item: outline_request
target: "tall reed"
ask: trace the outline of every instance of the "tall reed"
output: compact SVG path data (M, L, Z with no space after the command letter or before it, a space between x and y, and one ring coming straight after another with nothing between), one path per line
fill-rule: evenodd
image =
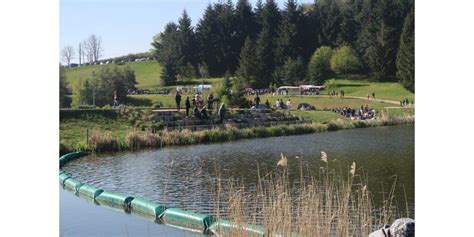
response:
M227 211L224 216L239 226L247 224L255 224L264 225L267 236L289 236L296 234L303 236L367 236L385 223L389 223L399 216L398 208L393 201L395 194L395 183L391 188L386 200L376 208L372 200L372 195L369 190L366 177L360 175L355 162L351 166L347 172L336 172L334 161L328 160L325 154L321 158L321 168L317 174L305 172L301 160L299 164L300 169L299 178L291 180L289 173L288 166L280 166L276 172L270 172L262 176L258 174L256 187L246 186L237 181L224 181L217 179L221 183L217 184L216 197L220 202L216 211L216 216L222 216L222 209ZM222 233L226 236L253 236L249 232L236 227L233 231ZM289 163L299 161L296 159L288 158Z

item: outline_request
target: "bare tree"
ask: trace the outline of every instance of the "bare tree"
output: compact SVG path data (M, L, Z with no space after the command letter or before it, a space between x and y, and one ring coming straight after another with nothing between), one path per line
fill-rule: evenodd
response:
M74 48L71 46L67 46L62 49L61 54L63 58L67 63L67 64L69 68L71 60L74 56Z
M82 46L84 51L82 56L86 58L86 60L83 60L89 62L91 64L93 63L92 50L90 47L88 40L84 40L84 43L83 41Z
M103 49L101 43L101 38L93 34L86 39L84 43L84 47L88 60L90 63L97 62L102 55Z
M79 62L79 66L81 66L81 61L82 63L81 59L82 61L82 48L81 43L79 43L78 50L79 56L78 54Z

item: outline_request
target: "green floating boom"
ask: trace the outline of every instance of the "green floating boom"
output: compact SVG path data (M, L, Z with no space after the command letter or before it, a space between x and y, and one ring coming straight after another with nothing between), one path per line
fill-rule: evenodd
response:
M65 187L75 191L76 192L77 192L79 188L83 185L85 184L72 178L69 178L64 181L64 185Z
M135 211L140 212L144 214L152 216L156 218L157 218L165 211L166 207L161 204L155 203L149 200L141 198L135 198L131 201L131 205L132 211Z
M94 186L86 184L84 184L78 189L78 193L83 196L85 196L89 198L94 199L105 190L101 189L100 189Z
M70 176L65 173L61 173L59 176L59 178L61 185L64 185L65 180L70 179L68 178L72 178Z
M88 153L84 151L75 151L77 152L72 152L64 155L59 158L60 163L60 167L62 166L69 161L75 159L88 155Z
M238 224L234 222L226 220L219 219L214 222L209 228L214 234L221 236L225 236L244 232L248 234L245 236L264 236L265 234L265 229L264 227L259 225L245 224Z
M176 208L169 208L164 211L160 217L166 225L167 224L191 230L203 232L207 230L210 225L214 222L213 218L207 215L192 212Z
M96 201L100 203L101 204L103 204L108 205L106 204L118 206L129 207L131 202L134 198L133 196L117 193L106 191L105 190L96 197Z

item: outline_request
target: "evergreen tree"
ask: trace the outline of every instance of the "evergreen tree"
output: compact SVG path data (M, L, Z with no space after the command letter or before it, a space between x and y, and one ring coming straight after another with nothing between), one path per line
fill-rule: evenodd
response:
M274 53L274 48L276 44L277 34L277 29L281 18L276 3L272 0L268 0L263 8L261 14L262 20L262 29L257 39L256 46L256 65L257 79L256 88L262 88L268 86L273 80L272 74L275 68Z
M318 23L318 40L321 45L336 46L342 43L341 29L342 19L341 13L338 6L337 1L331 0L325 0L323 1L317 1L315 9L316 17Z
M165 31L158 36L152 44L155 49L155 58L160 62L162 66L161 79L161 85L165 86L172 85L176 83L177 72L181 58L179 53L178 38L178 26L174 23L168 23L165 28Z
M255 67L256 62L255 53L255 49L253 41L248 36L243 47L240 54L239 68L237 72L238 72L238 76L243 80L244 84L251 87L255 87L256 85L256 74L254 69Z
M238 42L237 46L239 50L243 46L245 41L247 37L249 37L254 40L256 36L257 25L254 12L253 13L251 4L246 0L239 0L236 5L235 13L236 27L236 37Z
M301 82L304 78L305 74L305 70L304 65L301 58L299 56L297 59L287 58L287 59L284 64L283 63L281 74L282 72L281 81L284 85L296 85Z
M357 35L360 30L360 26L356 20L355 17L355 11L353 10L357 9L356 1L352 1L354 2L342 2L340 6L341 17L340 34L341 40L343 44L347 44L352 47L354 47L357 39Z
M60 80L59 86L60 84L59 92L59 96L60 100L59 102L60 108L70 107L71 100L70 99L70 98L66 96L71 94L71 92L68 81L67 81L65 73L63 68L60 67L60 74L59 72L60 78L59 82Z
M263 23L263 5L262 0L258 0L256 4L255 11L254 10L255 14L256 32L257 35L261 30Z
M368 49L367 50L368 63L373 75L373 79L379 81L384 81L391 80L395 77L396 69L396 56L399 44L401 28L399 23L402 22L400 8L396 0L379 0L379 1L374 12L376 21L372 21L370 27L374 28L375 34L372 34Z
M400 46L397 55L397 59L396 63L397 69L397 78L409 91L414 92L415 90L415 74L414 76L415 71L414 38L415 38L414 25L414 9L406 18L400 39Z
M188 63L194 66L197 66L197 58L196 45L196 41L193 28L191 25L191 20L187 13L184 9L182 15L179 21L177 36L178 61L176 66L179 68L185 67Z
M294 59L302 55L302 48L303 44L301 32L301 13L298 8L295 0L288 0L286 3L285 11L283 11L281 23L279 27L279 33L275 52L276 60L277 65L282 65L289 58Z
M222 70L220 65L219 65L217 56L219 51L216 46L218 43L218 28L217 13L214 9L210 3L206 9L202 18L199 22L196 28L196 32L199 44L199 56L201 61L205 63L208 67L209 74L213 76L220 74Z
M238 45L238 40L236 36L236 21L234 11L234 7L231 0L229 0L225 3L219 3L215 5L215 9L217 13L218 17L218 30L215 36L218 39L216 47L218 48L218 62L223 73L228 71L231 73L235 71L238 65L238 56L240 52L240 47Z

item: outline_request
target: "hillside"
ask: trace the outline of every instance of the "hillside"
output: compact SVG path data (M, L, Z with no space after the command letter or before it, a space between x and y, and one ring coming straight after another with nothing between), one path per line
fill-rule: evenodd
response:
M136 79L138 83L137 87L141 89L152 89L158 86L160 78L161 71L161 67L159 63L155 61L146 61L142 62L129 62L124 65L118 67L123 67L128 64L135 73ZM114 64L107 65L98 65L86 66L74 68L69 68L65 69L67 79L70 83L70 84L74 91L79 86L82 81L90 79L93 71L99 71L101 67L113 67Z

